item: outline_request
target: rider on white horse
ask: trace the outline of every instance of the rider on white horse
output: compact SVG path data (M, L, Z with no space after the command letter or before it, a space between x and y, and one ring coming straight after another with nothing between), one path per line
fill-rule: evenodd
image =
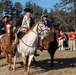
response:
M26 14L24 16L20 17L20 18L16 24L14 28L15 31L17 27L17 29L18 29L16 33L19 33L17 32L21 31L26 33L28 30L29 29L34 25L34 20L31 15L33 12L30 8L25 8L24 11ZM17 44L19 40L17 36L17 34L16 34L14 42L14 45L18 45ZM36 52L35 55L37 55Z
M24 31L25 31L25 32L34 25L34 21L32 17L31 16L32 12L33 13L30 8L25 8L24 10L26 14L24 16L20 17L20 18L16 24L14 28L15 31L17 27L18 29L19 27L18 31L21 31L19 30ZM17 38L16 36L14 43L15 41L16 43L18 39ZM16 39L17 39L17 40L16 41Z

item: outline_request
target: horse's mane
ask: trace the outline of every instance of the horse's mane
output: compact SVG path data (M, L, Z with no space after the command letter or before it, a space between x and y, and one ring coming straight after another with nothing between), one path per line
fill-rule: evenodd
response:
M38 21L25 33L28 34L36 25L37 24L40 22Z

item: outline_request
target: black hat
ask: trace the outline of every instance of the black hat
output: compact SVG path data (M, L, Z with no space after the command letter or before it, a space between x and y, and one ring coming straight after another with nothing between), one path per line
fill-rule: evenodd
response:
M41 19L43 19L43 17L48 17L48 15L44 14L41 16Z
M29 8L25 8L24 11L27 12L34 13L32 12L34 11Z
M4 19L5 17L9 18L9 16L7 15L5 15L1 18Z

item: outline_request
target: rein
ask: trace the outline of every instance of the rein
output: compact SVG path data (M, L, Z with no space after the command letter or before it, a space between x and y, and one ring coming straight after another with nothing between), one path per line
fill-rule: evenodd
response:
M31 46L27 44L21 39L20 39L26 46L31 47L36 47L38 45L35 45Z

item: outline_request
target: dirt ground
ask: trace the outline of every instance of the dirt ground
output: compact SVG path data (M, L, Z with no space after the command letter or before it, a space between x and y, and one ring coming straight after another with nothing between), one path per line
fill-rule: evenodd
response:
M50 56L47 51L41 51L43 52L39 51L38 51L40 55L40 56L35 57L37 62L37 64L34 64L32 61L31 74L32 75L76 75L76 52L74 51L68 51L70 50L63 51L59 51L57 50L55 54L55 60L54 61L55 65L52 67L50 64ZM0 55L0 75L24 75L23 70L24 72L23 67L22 61L21 57L18 57L16 67L15 73L14 71L8 71L7 64L7 63L3 55Z

